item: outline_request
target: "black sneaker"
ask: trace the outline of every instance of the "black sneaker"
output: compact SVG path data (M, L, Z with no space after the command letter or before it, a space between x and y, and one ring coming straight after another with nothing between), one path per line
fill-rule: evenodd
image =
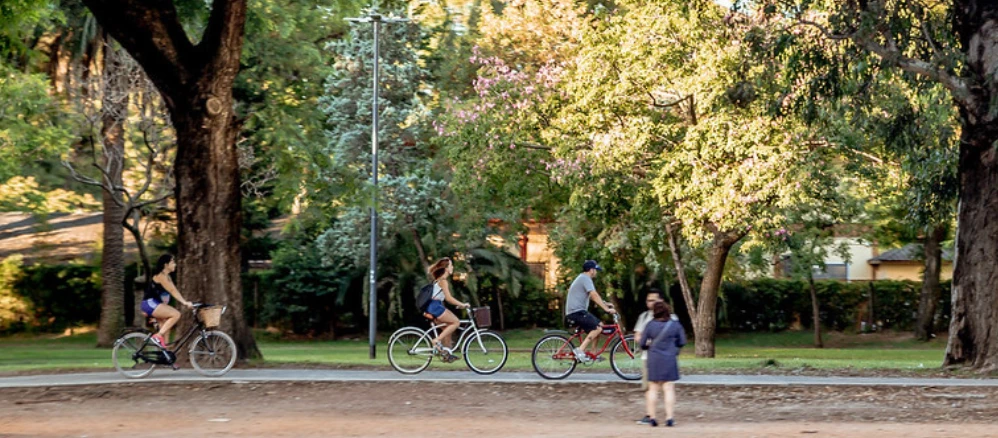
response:
M671 419L667 419L666 424L667 427L672 427L675 425L674 420L670 418Z
M650 419L650 423L651 427L656 427L658 426L658 422L654 419Z
M635 422L639 425L650 425L652 420L649 416L644 416L643 418Z

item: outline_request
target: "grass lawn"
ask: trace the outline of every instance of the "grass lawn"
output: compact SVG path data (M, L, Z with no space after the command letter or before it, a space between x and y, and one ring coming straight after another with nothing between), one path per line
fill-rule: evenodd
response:
M916 342L908 333L886 333L863 335L832 333L825 335L825 349L811 348L812 334L808 332L783 332L779 333L753 333L723 334L718 336L715 359L699 359L692 356L692 343L686 347L687 352L680 360L682 368L699 372L740 372L773 368L792 369L805 368L828 369L877 369L903 371L938 370L944 356L945 340L938 338L928 343ZM89 332L66 336L20 336L0 338L0 373L53 370L88 369L108 370L112 368L109 349L95 349L96 333ZM278 340L261 331L257 342L266 360L253 363L258 366L300 367L319 366L379 368L390 369L386 355L386 334L379 336L377 359L369 361L367 339L327 341L296 341ZM543 334L543 330L511 330L503 334L512 351L504 370L531 371L530 352L534 344ZM435 360L430 369L467 369L462 360L449 365ZM608 360L590 367L609 372ZM609 359L609 349L604 356Z

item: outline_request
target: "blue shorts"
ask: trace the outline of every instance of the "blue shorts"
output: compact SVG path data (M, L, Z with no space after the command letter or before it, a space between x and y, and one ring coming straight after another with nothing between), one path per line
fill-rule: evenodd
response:
M140 305L142 312L151 317L155 309L158 305L162 304L162 302L151 298L141 301Z
M433 316L435 318L437 318L443 314L446 310L442 302L438 300L430 300L430 303L427 305L426 312Z
M148 316L152 316L153 312L158 305L169 302L170 294L164 293L160 295L160 299L158 300L151 298L143 300L140 305L142 312Z

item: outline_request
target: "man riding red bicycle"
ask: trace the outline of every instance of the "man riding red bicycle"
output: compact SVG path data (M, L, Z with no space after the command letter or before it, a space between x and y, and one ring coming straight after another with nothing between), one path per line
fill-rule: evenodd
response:
M599 319L587 310L591 299L606 312L612 314L617 313L612 305L605 302L597 292L593 280L602 269L595 260L586 260L583 265L583 271L572 283L569 289L566 301L565 312L566 323L570 326L576 326L588 334L579 347L574 350L577 359L584 363L588 363L596 359L586 352L586 348L600 335L603 326Z

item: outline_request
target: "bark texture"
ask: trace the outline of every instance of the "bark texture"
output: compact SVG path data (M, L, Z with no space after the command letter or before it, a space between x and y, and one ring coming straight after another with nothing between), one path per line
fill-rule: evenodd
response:
M122 45L143 68L166 102L177 136L177 153L175 170L178 217L178 286L182 294L191 301L201 301L228 306L221 327L236 340L240 359L259 357L260 353L243 316L239 238L241 225L240 177L235 140L239 129L233 110L232 84L238 72L246 17L246 0L215 0L201 41L195 45L189 38L179 20L176 8L171 0L83 0L101 25ZM184 330L191 320L185 318L177 328Z
M715 356L715 338L717 314L717 301L724 270L728 255L733 247L745 234L715 231L708 257L708 262L706 271L702 281L697 309L697 316L694 321L695 345L695 351L696 357L702 357L711 358Z
M933 227L924 240L924 256L925 260L922 285L915 329L915 336L920 340L927 341L934 337L935 329L935 316L940 293L940 280L942 256L941 243L945 238L947 230L945 225L940 224Z
M101 113L101 132L104 162L101 167L105 169L102 200L103 210L103 229L101 266L102 284L101 312L97 336L97 347L110 347L121 333L125 325L124 317L125 281L124 239L122 223L125 212L125 208L120 198L121 194L108 188L123 186L122 177L124 167L125 145L124 123L126 118L129 94L127 79L120 71L119 58L107 53L104 57L102 106Z

